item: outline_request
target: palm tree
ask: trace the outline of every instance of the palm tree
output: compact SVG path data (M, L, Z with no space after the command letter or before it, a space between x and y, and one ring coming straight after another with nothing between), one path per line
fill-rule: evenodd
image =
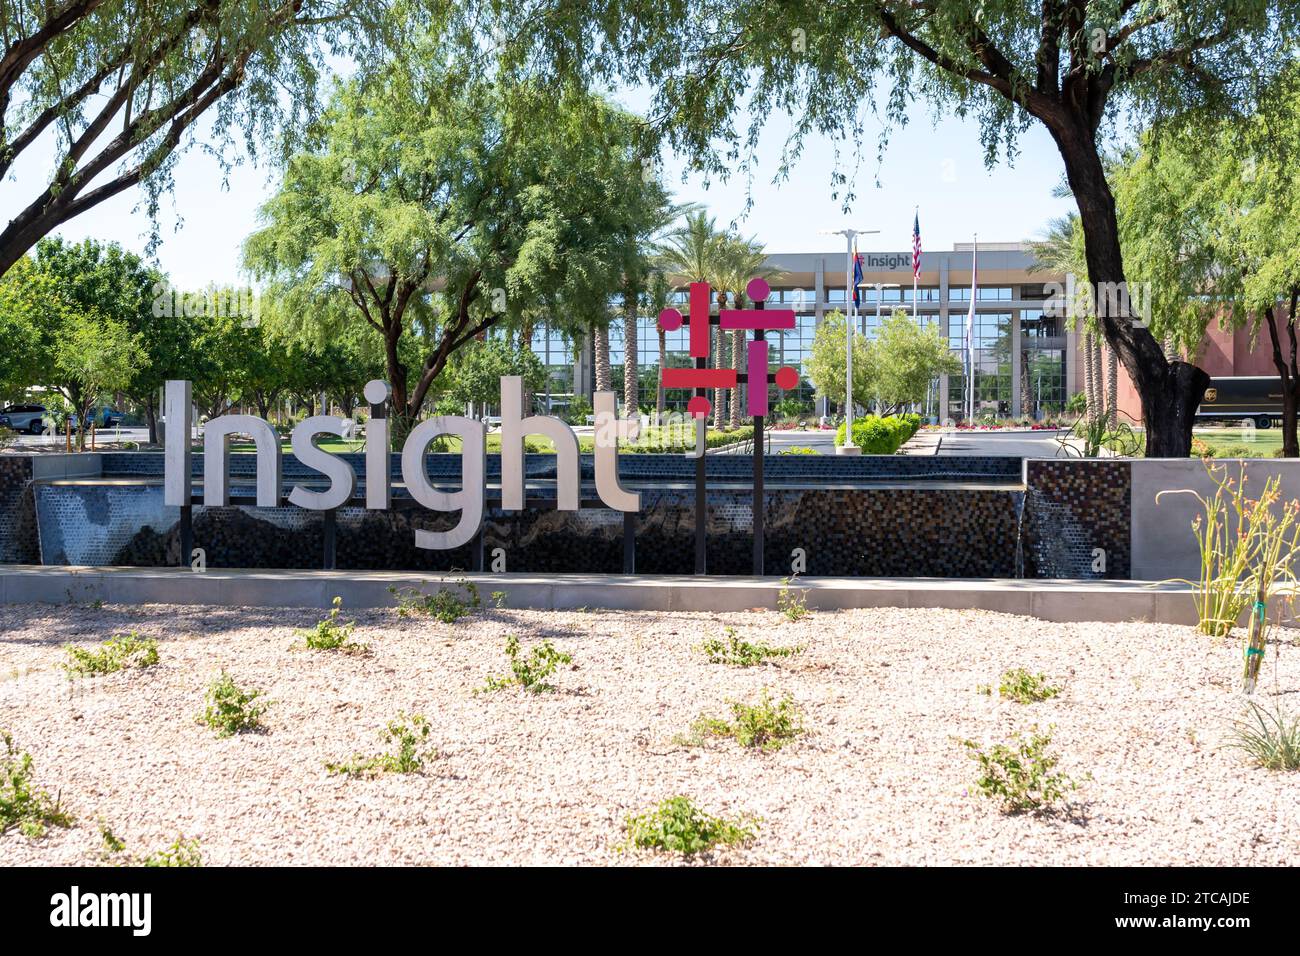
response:
M1042 238L1029 243L1036 262L1029 271L1049 271L1075 276L1076 295L1073 301L1063 302L1067 311L1068 327L1084 331L1085 396L1088 421L1095 421L1100 414L1103 398L1103 371L1100 361L1100 333L1092 313L1090 289L1088 282L1083 231L1081 221L1077 213L1051 219ZM1063 198L1070 195L1068 188L1057 187L1053 192L1054 197ZM1083 320L1081 328L1079 322L1080 315Z
M1118 428L1118 362L1116 350L1107 346L1107 390L1106 409L1108 427L1112 432Z
M722 265L716 280L721 292L729 293L735 308L745 308L747 282L754 278L770 279L779 275L781 271L766 265L766 256L763 246L753 238L746 239L735 236L726 236L723 241L720 257ZM744 331L737 330L732 333L731 354L734 369L739 375L743 370L744 346ZM730 423L733 428L741 425L741 396L738 388L733 397L730 412Z
M610 362L609 329L608 322L601 322L596 324L593 332L595 387L595 391L612 391L612 374Z
M660 313L667 308L671 300L671 291L667 277L661 269L655 269L651 274L647 283L646 294L646 307L651 320L655 321ZM656 327L658 338L658 360L660 372L660 383L657 388L656 405L656 424L662 424L665 410L665 393L662 383L662 370L667 366L666 331L658 325L656 320Z
M722 253L725 237L716 227L715 219L702 210L692 209L686 213L683 225L667 235L660 246L658 256L659 266L666 272L676 275L683 283L706 282L716 287L724 264ZM715 421L721 421L717 418L722 401L722 390L714 390ZM714 339L715 362L721 361L720 329Z

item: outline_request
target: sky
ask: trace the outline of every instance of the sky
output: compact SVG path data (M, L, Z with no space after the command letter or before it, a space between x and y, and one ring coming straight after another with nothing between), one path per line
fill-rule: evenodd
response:
M790 121L771 120L761 140L751 184L740 174L725 182L706 183L699 175L681 181L682 164L670 156L664 157L664 178L676 201L703 203L722 225L734 222L739 233L757 238L772 253L843 251L843 239L821 233L846 227L881 230L858 240L862 251L910 251L914 210L919 214L923 249L950 250L955 242L968 242L977 231L982 242L1012 242L1040 236L1049 219L1070 209L1070 202L1050 196L1062 175L1059 157L1049 136L1037 124L1022 137L1013 166L1003 160L992 170L985 169L977 123L948 116L937 121L919 105L909 125L893 132L883 163L877 163L876 131L868 129L856 167L850 154L841 157L842 169L856 176L856 198L848 215L833 194L834 144L823 138L811 138L787 182L771 182ZM214 283L246 283L239 266L240 244L257 226L257 210L275 188L274 169L242 163L225 182L217 159L192 146L176 164L174 192L164 197L159 215L161 238L156 260L175 286L192 290ZM143 253L151 229L140 191L132 189L62 226L56 233L73 242L90 237ZM28 150L0 191L0 215L11 218L46 176L52 150ZM631 93L618 98L634 109L644 97ZM745 213L747 187L752 190L753 207Z

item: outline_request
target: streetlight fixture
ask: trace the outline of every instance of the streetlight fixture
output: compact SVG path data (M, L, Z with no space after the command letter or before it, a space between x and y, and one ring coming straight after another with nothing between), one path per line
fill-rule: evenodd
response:
M836 453L842 455L860 455L862 450L853 443L852 348L855 331L856 309L853 302L854 281L853 276L854 259L853 254L854 241L858 235L877 234L880 230L865 230L850 228L836 230L822 230L821 235L843 235L846 240L846 281L845 285L847 318L846 325L846 398L845 411L846 435L844 445L837 447Z

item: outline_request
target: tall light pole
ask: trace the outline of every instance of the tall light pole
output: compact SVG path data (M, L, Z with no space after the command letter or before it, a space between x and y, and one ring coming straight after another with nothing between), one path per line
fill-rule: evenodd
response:
M853 256L854 240L858 235L875 234L880 230L863 230L851 228L845 228L838 230L825 230L821 234L832 235L843 235L846 240L846 281L845 285L846 303L846 398L845 411L846 434L844 445L837 447L836 453L843 455L858 455L862 452L853 442L852 349L855 332L856 309L853 302L854 285L853 270L854 263Z

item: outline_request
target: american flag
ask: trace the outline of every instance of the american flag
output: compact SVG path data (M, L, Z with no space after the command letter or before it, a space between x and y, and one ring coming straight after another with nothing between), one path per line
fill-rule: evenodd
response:
M913 248L913 263L914 279L919 279L919 275L921 267L921 239L919 225L919 212L914 215Z

